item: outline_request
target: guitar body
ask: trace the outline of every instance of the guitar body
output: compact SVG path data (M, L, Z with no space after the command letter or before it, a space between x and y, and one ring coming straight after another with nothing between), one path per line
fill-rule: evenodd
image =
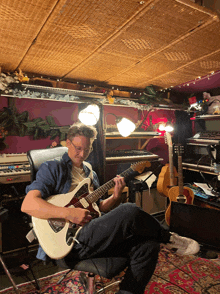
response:
M165 136L165 140L168 146L169 162L169 164L167 164L163 167L162 168L158 178L157 185L157 189L161 196L168 197L168 193L170 188L177 185L177 179L178 175L175 167L173 163L173 147L171 135L170 133L166 133Z
M189 204L193 204L194 198L194 194L192 190L188 187L184 187L183 184L183 175L182 162L182 158L181 154L183 153L183 146L179 145L178 145L174 147L176 148L175 149L178 154L178 186L175 186L169 189L168 194L169 199L170 201L165 213L165 219L167 224L170 225L170 221L171 207L172 202L179 202Z
M40 219L32 216L32 222L34 231L37 238L42 248L49 257L53 259L60 259L66 256L71 250L74 244L76 235L82 227L76 224L73 224L63 219L52 218L50 219ZM109 181L94 191L90 193L90 178L85 178L72 192L66 194L62 194L51 196L46 201L56 206L63 207L68 207L83 208L89 210L91 215L93 219L102 216L96 203L96 201L104 195L111 188L115 186L114 179ZM135 172L142 173L145 168L150 166L150 163L146 161L133 164L130 168L126 170L122 173L120 175L126 179L126 177L134 176Z
M170 225L171 204L173 202L171 201L178 202L189 204L193 204L194 198L194 194L192 190L188 187L184 187L183 190L183 195L180 196L179 192L179 188L180 187L176 186L169 189L168 195L170 202L166 210L165 215L165 219L167 224Z
M161 196L168 197L168 194L170 187L178 185L177 184L177 179L178 175L175 167L173 167L174 178L172 183L172 181L170 177L170 166L169 164L165 164L167 165L163 166L159 175L157 183L157 189Z
M72 226L69 222L61 219L50 219L48 220L32 217L32 220L34 231L42 248L49 257L53 259L60 259L67 255L71 250L74 244L73 236L76 236L81 227L77 225ZM85 178L72 192L65 194L59 194L48 198L47 202L60 207L74 207L85 208L89 210L93 218L99 217L101 215L98 209L98 206L94 203L88 203L84 198L89 194L90 182L90 178Z

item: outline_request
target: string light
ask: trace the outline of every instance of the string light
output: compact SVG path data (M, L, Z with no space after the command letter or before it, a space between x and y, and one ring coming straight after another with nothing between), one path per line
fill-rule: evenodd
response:
M210 80L211 76L210 78L210 75L213 76L217 74L220 74L220 71L219 70L215 72L214 71L210 72L211 73L207 75L202 77L200 76L197 77L197 79L196 77L194 81L191 81L186 84L178 85L174 87L182 88L180 87L185 87L186 85L189 86L192 84L195 85L197 81L198 82L201 82L203 80Z

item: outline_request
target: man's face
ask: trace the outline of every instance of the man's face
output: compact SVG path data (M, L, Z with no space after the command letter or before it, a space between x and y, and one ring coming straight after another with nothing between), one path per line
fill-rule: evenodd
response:
M68 147L68 154L71 159L73 163L76 167L82 167L82 163L88 156L91 150L91 145L90 138L85 137L80 135L74 137L71 142L68 138L66 146Z

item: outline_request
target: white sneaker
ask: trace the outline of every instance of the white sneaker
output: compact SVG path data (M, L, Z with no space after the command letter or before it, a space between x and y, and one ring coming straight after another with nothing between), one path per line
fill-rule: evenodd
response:
M179 235L175 233L171 233L171 235L169 243L165 244L165 248L166 247L169 249L177 249L176 253L182 255L190 255L198 253L198 252L200 249L199 243L194 240L186 237L179 236Z

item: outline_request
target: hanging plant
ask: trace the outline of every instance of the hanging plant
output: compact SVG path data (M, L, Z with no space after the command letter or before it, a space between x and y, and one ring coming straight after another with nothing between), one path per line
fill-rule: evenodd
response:
M55 139L58 135L60 141L66 140L66 136L70 126L57 126L52 116L47 116L45 120L41 118L36 118L32 120L29 120L29 114L27 110L21 113L17 112L16 108L4 107L2 111L0 111L0 151L7 147L4 141L7 135L14 135L22 137L25 136L33 136L34 141L40 139L50 137L51 140Z
M4 127L1 126L0 129L0 150L4 150L7 146L6 142L5 144L5 139L8 134L8 131L5 130Z
M152 106L157 104L160 103L165 102L162 100L164 100L162 96L163 94L161 91L159 94L158 90L157 92L154 85L149 85L151 86L147 86L144 90L143 95L139 98L139 102L147 104Z

